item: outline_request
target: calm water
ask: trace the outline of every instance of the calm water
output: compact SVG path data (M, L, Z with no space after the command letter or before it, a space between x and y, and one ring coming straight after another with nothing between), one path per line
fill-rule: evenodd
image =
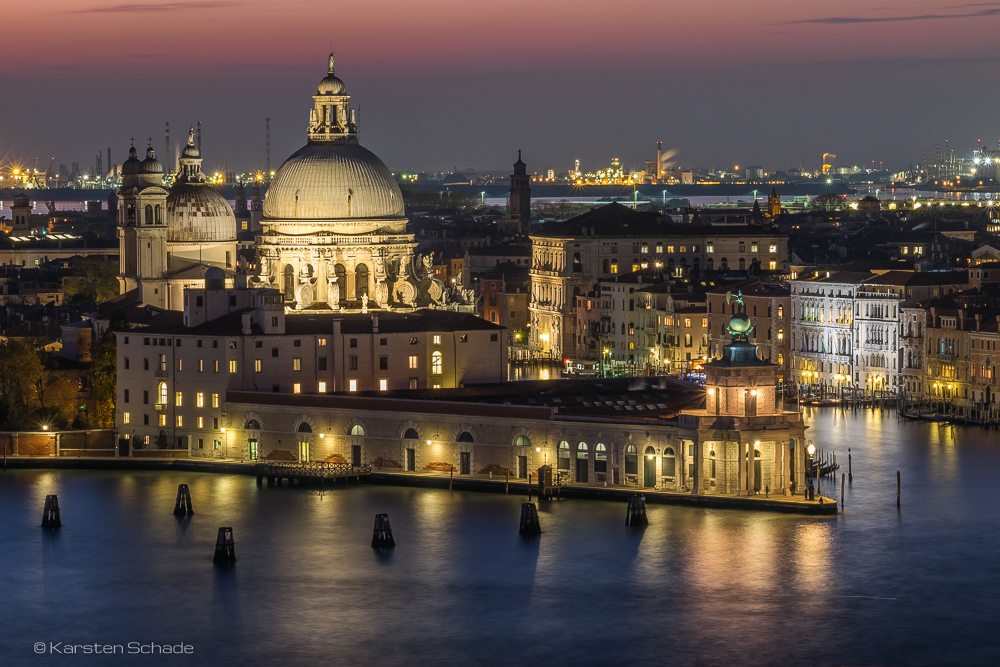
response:
M623 504L570 500L541 505L542 537L526 543L516 535L521 497L365 486L324 493L303 489L257 487L251 477L158 473L12 471L0 476L1 665L71 663L75 664L388 665L620 664L708 665L987 665L1000 663L1000 520L994 492L1000 479L1000 436L994 431L897 422L894 414L820 412L811 416L811 438L841 453L854 446L855 480L847 490L847 512L835 520L651 505L649 526L643 533L625 529ZM34 642L121 644L147 642L193 645L190 656L35 656ZM389 512L398 546L389 556L378 555L368 546L375 512ZM234 526L238 564L226 572L211 565L218 526ZM58 492L65 526L51 535L38 527L44 495ZM180 522L170 513L179 482L190 483L197 514ZM895 510L895 470L902 470L903 508Z

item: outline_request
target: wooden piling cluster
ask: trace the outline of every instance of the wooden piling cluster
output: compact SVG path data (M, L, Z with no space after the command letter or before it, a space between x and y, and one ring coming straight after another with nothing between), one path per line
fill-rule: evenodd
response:
M639 494L633 494L629 497L625 522L626 526L641 526L648 525L648 520L646 512L645 497Z
M187 484L179 484L173 515L179 516L194 515L191 495Z
M224 567L229 567L236 562L234 537L232 527L219 527L213 562L217 565Z
M61 527L61 521L60 512L57 495L46 495L43 511L43 517L41 526L44 528L56 528Z
M535 503L522 503L521 509L519 529L519 534L528 536L541 534L540 521Z
M376 514L373 530L373 537L371 545L374 548L391 548L395 546L395 541L394 541L388 515L388 514Z

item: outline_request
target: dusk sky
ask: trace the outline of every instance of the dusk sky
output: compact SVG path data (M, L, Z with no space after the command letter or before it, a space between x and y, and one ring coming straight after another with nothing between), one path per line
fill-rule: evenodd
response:
M322 78L332 43L338 71L361 114L361 141L394 169L508 169L521 148L532 171L550 166L563 171L577 158L585 169L599 168L616 156L632 167L654 157L656 139L678 152L676 162L690 166L762 165L769 168L818 167L822 152L836 153L838 164L870 165L873 160L900 169L945 139L963 156L981 139L995 146L1000 133L997 121L1000 3L891 2L874 7L860 0L827 3L708 1L678 3L644 0L618 4L594 0L508 0L490 3L453 0L350 2L286 0L280 2L39 0L4 4L4 52L0 64L0 159L93 165L94 155L111 145L114 161L121 162L132 134L141 150L150 134L162 154L164 121L170 121L175 144L195 120L202 120L206 168L243 171L264 166L264 117L271 117L271 168L305 142L305 127L316 83Z

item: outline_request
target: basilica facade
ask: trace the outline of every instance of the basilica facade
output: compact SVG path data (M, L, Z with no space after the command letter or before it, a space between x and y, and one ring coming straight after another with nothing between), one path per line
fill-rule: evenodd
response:
M122 168L122 186L119 190L120 292L139 290L137 302L169 310L183 310L183 289L205 287L204 273L213 267L224 271L227 285L277 289L288 312L367 312L374 309L406 311L421 307L475 313L476 296L470 285L445 284L433 275L433 255L417 255L415 235L407 233L402 194L393 174L376 155L359 144L358 119L343 81L335 75L332 53L327 73L317 87L307 129L307 144L290 156L276 172L264 197L262 211L252 214L257 272L237 279L237 221L231 205L210 185L201 170L202 157L192 132L179 160L180 172L169 190L163 183L163 168L150 147L145 160L139 161L134 146Z
M402 194L392 173L376 155L359 144L357 117L343 81L336 76L331 53L327 75L319 82L309 116L306 145L290 156L277 171L264 198L262 229L256 240L259 274L250 278L255 286L277 288L283 295L287 311L365 312L375 308L388 310L427 307L473 312L475 305L474 292L461 284L447 285L433 276L431 255L417 256L415 236L407 233Z

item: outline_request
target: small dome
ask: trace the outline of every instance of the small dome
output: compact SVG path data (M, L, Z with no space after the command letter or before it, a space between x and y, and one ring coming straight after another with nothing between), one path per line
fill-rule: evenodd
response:
M207 243L236 241L237 229L234 212L224 197L208 185L181 181L174 184L166 200L167 222L168 233L167 238L168 243Z
M731 331L741 334L745 334L752 328L752 324L748 316L744 313L735 313L730 320L729 327Z
M154 148L148 147L146 153L146 158L141 163L141 171L146 174L163 174L163 166L156 158Z
M130 147L128 159L122 164L121 172L122 176L130 176L139 174L142 170L142 162L138 161L137 152L134 145Z
M346 95L346 87L343 81L334 74L330 72L319 84L317 90L317 95Z
M196 158L200 157L200 152L198 148L192 144L188 144L183 148L182 153L182 157L187 157Z
M205 272L204 277L206 289L215 290L220 290L225 289L226 274L221 268L215 267L210 267Z

